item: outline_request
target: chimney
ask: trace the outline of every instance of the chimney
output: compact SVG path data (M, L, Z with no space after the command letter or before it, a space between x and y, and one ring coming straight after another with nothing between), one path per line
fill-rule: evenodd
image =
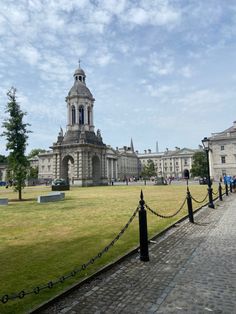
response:
M148 153L151 154L151 149L148 149Z
M147 150L144 150L145 155L147 152Z

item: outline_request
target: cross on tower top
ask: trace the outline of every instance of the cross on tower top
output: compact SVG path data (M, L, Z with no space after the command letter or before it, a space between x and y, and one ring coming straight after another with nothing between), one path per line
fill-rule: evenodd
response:
M80 67L81 59L79 59L78 61L79 65L79 69Z

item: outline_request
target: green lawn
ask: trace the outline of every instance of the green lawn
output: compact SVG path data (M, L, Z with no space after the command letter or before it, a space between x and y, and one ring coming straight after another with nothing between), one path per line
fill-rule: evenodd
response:
M126 223L138 205L141 188L143 189L144 197L147 204L153 209L164 214L170 214L176 211L182 203L186 195L186 186L169 185L171 186L119 186L80 188L72 188L71 191L66 191L66 197L64 201L42 204L37 204L36 197L50 191L50 187L33 187L24 189L23 195L24 201L20 202L16 201L18 195L10 189L0 188L0 197L7 197L11 200L8 206L0 206L0 219L1 223L0 236L0 263L1 267L0 278L0 297L6 294L10 294L24 290L30 290L35 287L56 279L78 267L94 256L110 242L119 232ZM123 254L138 245L138 218L135 217L134 221L113 248L85 270L73 278L50 289L43 290L37 295L29 295L20 300L10 301L5 304L0 303L0 313L24 313L57 294L72 284L93 273L106 264L116 259ZM178 215L171 219L160 219L148 212L148 232L150 237L162 230L187 213L186 206ZM206 186L192 185L189 189L195 198L201 200L207 193ZM196 209L200 204L192 203Z

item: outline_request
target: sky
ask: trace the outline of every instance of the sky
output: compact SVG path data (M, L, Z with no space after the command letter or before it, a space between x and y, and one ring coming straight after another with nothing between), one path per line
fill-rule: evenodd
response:
M156 141L160 151L177 147L197 148L203 138L214 132L220 132L231 126L236 117L236 0L67 0L0 0L0 134L3 130L2 123L7 117L5 110L7 102L6 92L13 86L17 89L17 98L22 110L27 113L24 122L31 123L27 149L27 153L36 148L48 149L57 138L61 126L65 132L67 123L65 98L74 82L73 73L79 67L78 60L86 74L86 83L95 98L94 111L94 121L95 129L100 129L105 144L115 147L129 146L132 137L135 149L141 153L145 149L156 150ZM0 136L0 154L6 154L4 138Z

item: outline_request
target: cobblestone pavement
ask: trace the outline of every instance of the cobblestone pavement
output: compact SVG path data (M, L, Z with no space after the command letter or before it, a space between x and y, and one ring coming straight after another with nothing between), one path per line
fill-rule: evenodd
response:
M188 222L179 224L171 233L150 244L150 262L141 262L138 255L133 255L111 269L62 299L41 313L73 314L80 313L96 314L105 313L148 313L226 313L231 314L236 313L236 199L234 194L217 203L216 209L204 208L195 217L195 225Z

